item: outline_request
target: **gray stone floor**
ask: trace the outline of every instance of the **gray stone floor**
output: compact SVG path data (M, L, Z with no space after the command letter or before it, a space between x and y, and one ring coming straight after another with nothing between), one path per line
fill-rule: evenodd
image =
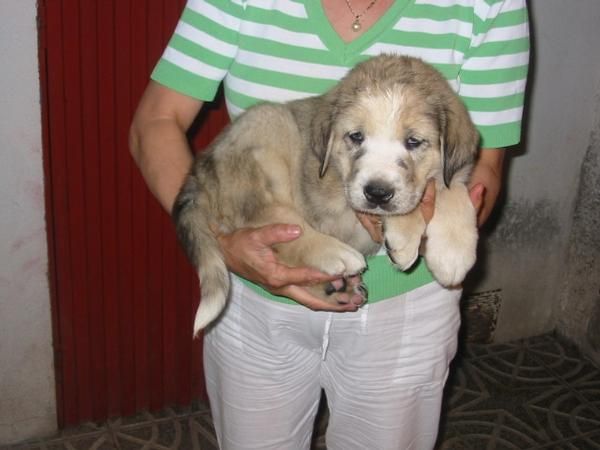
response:
M550 334L506 344L469 344L464 346L454 364L453 373L448 383L438 449L470 450L493 449L600 449L600 370L580 355L574 347ZM41 441L33 441L10 447L18 450L147 449L195 449L208 450L217 449L209 411L204 405L197 405L187 409L168 409L159 413L142 413L135 417L114 419L102 424L87 424L76 429L64 430L60 435ZM318 425L314 450L326 449L322 433L326 424L326 413Z

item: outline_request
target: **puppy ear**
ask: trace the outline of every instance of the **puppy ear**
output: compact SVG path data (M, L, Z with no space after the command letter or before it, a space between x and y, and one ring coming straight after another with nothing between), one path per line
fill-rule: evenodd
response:
M456 173L467 166L473 164L476 158L479 144L479 136L477 131L471 120L468 112L462 103L458 98L452 98L447 104L447 108L442 115L440 139L440 145L442 160L444 184L448 187Z
M326 149L322 157L319 175L322 178L325 174L327 170L329 163L330 158L334 145L335 140L334 132L330 131L329 136L327 144Z
M313 151L320 163L319 177L323 177L327 170L334 145L335 139L334 140L333 126L334 106L323 97L321 102L320 102L314 115L311 122L311 138L310 143Z

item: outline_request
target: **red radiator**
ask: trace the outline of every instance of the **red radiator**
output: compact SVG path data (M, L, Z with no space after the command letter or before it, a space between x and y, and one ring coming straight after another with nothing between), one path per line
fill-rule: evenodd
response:
M204 396L200 341L192 341L193 312L199 298L196 276L177 245L170 220L147 190L130 157L127 146L128 129L134 109L156 61L173 30L185 2L181 0L44 0L39 2L40 60L43 106L44 155L46 182L46 201L50 258L59 425L66 426L89 420L101 420L114 415L128 415L142 409L156 410L171 404L185 405ZM202 146L219 131L227 119L221 102L203 117L196 141Z

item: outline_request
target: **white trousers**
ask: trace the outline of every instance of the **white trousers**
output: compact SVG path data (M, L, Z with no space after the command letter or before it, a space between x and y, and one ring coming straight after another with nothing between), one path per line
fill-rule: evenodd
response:
M204 348L205 375L212 413L220 447L224 450L258 449L289 450L309 449L321 390L325 390L330 413L326 442L328 450L433 449L437 434L443 389L447 377L449 364L455 354L459 324L459 290L445 290L435 282L395 298L368 305L353 313L315 312L301 306L287 305L265 299L234 279L230 302L223 316L205 335Z

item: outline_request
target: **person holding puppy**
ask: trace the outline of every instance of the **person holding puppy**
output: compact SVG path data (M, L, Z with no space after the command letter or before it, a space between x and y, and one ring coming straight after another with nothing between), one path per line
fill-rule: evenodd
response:
M371 257L364 279L369 289L369 303L359 309L352 305L333 306L313 296L303 287L333 278L308 267L290 268L279 263L272 246L296 239L302 231L295 225L284 224L241 230L218 237L233 279L230 304L220 319L204 333L204 359L207 387L219 443L223 449L308 449L322 389L326 392L330 414L326 440L329 449L432 449L436 439L444 384L457 346L460 289L445 289L435 282L422 262L407 274L396 271L383 254ZM148 185L165 210L169 213L193 159L185 134L205 101L212 101L222 82L230 115L234 117L260 100L280 102L324 93L355 64L381 52L417 56L437 67L461 96L480 132L482 149L471 180L471 195L480 225L488 218L500 190L504 147L518 143L529 51L527 12L524 0L361 0L300 2L289 0L189 0L173 36L154 72L133 119L130 136L132 153ZM361 215L360 220L376 240L382 240L377 218ZM427 221L433 213L433 190L428 190L420 207Z

